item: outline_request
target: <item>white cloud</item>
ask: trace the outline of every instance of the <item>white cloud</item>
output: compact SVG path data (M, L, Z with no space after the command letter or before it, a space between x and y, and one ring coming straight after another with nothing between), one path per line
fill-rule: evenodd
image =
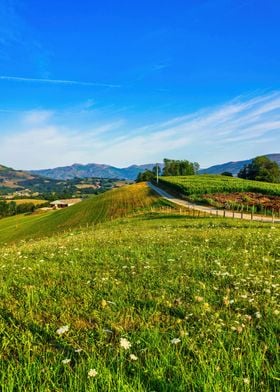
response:
M51 111L38 110L34 111L35 110L27 112L25 113L23 117L23 121L28 125L32 125L43 124L49 121L54 113Z
M23 77L19 77L3 75L1 77L0 75L0 80L8 81L23 82L44 83L50 84L75 85L89 86L104 87L114 88L115 87L120 87L120 85L106 83L94 82L78 81L74 80L54 79L37 78Z
M127 120L121 119L112 119L96 123L87 118L87 124L80 130L73 129L70 113L68 120L64 113L61 118L58 113L47 111L34 111L23 113L17 125L17 131L1 137L0 153L1 163L18 168L44 168L70 164L76 162L86 163L93 162L112 164L118 166L123 166L134 163L143 163L161 161L164 157L189 159L199 161L203 167L225 161L243 159L266 153L275 152L280 144L280 92L248 98L239 98L221 106L174 118L164 122L145 125L136 129ZM80 113L81 125L83 122L83 113Z

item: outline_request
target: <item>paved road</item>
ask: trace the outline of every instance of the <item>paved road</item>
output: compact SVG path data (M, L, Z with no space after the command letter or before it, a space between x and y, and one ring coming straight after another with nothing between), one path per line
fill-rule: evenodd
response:
M248 220L260 221L265 222L276 223L280 223L280 218L274 218L265 216L257 215L253 215L246 213L242 213L234 211L222 210L216 209L212 207L203 206L191 203L182 199L177 198L171 195L157 186L151 183L148 183L149 187L165 199L170 201L178 205L182 206L198 211L205 212L212 215L224 217L234 218Z

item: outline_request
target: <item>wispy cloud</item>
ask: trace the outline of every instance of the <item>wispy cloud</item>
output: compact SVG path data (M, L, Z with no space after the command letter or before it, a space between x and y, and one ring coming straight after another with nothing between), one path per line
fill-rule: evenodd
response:
M203 167L208 165L231 160L243 159L270 152L279 152L280 140L280 91L253 97L240 97L222 105L171 119L167 121L147 124L135 129L129 119L112 117L108 121L102 121L94 119L94 112L81 129L74 128L71 122L71 112L68 116L59 117L59 113L41 110L22 113L15 127L17 130L1 136L0 154L2 163L19 168L43 168L80 162L85 163L92 162L107 163L119 166L123 166L134 163L142 163L160 161L165 157L176 158L182 158L199 161ZM82 125L85 113L81 112L79 120Z
M121 87L120 85L107 83L92 82L80 81L73 80L53 79L31 78L27 77L3 76L4 75L0 76L0 80L9 81L22 82L43 83L53 84L72 85L89 86L102 87L117 88Z
M280 145L280 92L275 92L251 98L241 97L218 107L210 108L163 122L144 126L129 132L102 144L101 149L102 153L95 154L95 158L99 160L103 157L108 156L116 162L126 161L126 163L162 160L164 156L184 158L200 161L203 166L230 160L234 160L252 157L256 155L273 151L275 147Z

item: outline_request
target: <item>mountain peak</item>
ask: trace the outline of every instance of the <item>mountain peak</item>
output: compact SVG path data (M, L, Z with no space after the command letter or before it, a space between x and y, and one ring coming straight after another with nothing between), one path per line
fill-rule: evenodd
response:
M31 173L54 179L62 180L71 179L76 177L81 178L94 177L111 178L115 178L131 180L135 180L138 174L146 169L150 170L157 164L153 163L142 165L132 165L128 167L123 168L119 168L105 164L90 163L88 164L80 164L76 163L70 166L59 167L52 169L37 170L31 171ZM160 165L163 167L163 164Z
M201 169L198 174L220 174L224 172L229 172L233 174L235 176L237 176L238 172L244 167L244 165L251 163L253 158L248 160L240 161L232 161L222 164L215 165L205 169ZM280 153L276 153L272 154L265 154L265 156L274 161L278 163L279 167L280 165Z

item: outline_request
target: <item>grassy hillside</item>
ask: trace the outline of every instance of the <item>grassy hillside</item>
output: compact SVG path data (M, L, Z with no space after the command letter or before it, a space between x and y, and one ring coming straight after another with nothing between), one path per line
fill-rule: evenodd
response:
M26 391L96 391L100 392L193 391L277 391L279 384L277 342L279 330L279 266L280 228L263 224L238 222L213 218L188 218L174 213L169 216L152 213L131 218L127 217L73 233L68 233L39 241L2 247L0 251L0 292L1 300L0 323L0 388L3 392ZM119 206L111 199L112 194L107 193L107 209L103 207L99 216L108 217L108 208L114 214L132 206L123 194L114 193L120 200ZM86 223L86 211L92 201L89 201L79 216ZM144 187L136 190L146 193L145 209L150 198ZM76 222L77 217L68 209L69 221Z
M109 191L105 193L86 200L82 202L63 210L26 216L16 216L0 220L0 243L13 241L17 241L21 239L36 238L46 236L76 228L91 225L131 214L161 204L160 198L149 189L146 184L136 184Z
M274 184L262 182L248 180L218 175L195 175L197 176L160 177L159 182L164 186L172 189L186 196L206 194L240 192L254 192L271 195L280 196L280 184Z

